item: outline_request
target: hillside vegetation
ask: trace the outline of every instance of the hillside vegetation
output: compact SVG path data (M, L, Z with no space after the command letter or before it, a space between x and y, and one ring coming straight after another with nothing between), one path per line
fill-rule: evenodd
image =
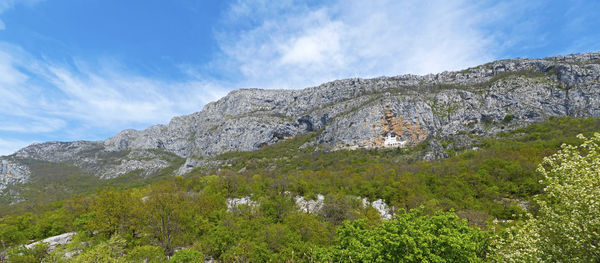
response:
M79 184L77 191L85 194L56 197L56 202L27 201L19 204L18 209L4 210L5 216L0 221L0 240L10 262L62 262L66 254L76 254L67 261L82 262L162 262L169 258L173 262L194 262L200 258L212 258L221 262L482 262L521 259L498 256L497 251L507 254L512 252L510 244L523 244L510 239L498 245L499 236L520 232L519 225L537 223L531 219L548 214L546 203L538 201L553 176L535 171L544 158L557 152L562 144L580 145L586 138L575 136L580 133L587 137L600 130L600 118L578 119L556 118L491 137L476 137L477 145L464 149L447 148L448 158L431 161L421 161L427 142L414 148L396 149L346 150L323 152L302 145L321 131L300 136L251 152L227 153L217 157L221 164L211 168L198 168L183 177L159 176L154 181L133 185L126 181L106 183L104 187L93 190L90 182L73 180L78 172L68 167L54 170L68 172L62 183L70 187ZM70 231L77 232L71 243L51 251L42 244L27 250L19 245ZM293 198L317 199L317 195L325 195L323 206L317 213L300 212ZM361 205L361 197L372 201L381 199L392 208L393 220L384 221L374 207ZM227 199L249 197L253 202L227 208ZM173 174L174 168L164 169L164 175ZM580 153L585 155L593 148L586 148ZM537 260L547 254L532 255Z

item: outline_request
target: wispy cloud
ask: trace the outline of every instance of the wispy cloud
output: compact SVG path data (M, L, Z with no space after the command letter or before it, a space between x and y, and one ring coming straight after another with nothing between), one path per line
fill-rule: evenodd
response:
M23 69L22 65L36 66L25 56L18 56L24 52L16 47L4 44L0 46L0 98L3 98L0 102L0 120L2 124L0 127L0 131L20 132L25 133L51 132L64 127L64 120L46 116L44 106L47 100L44 96L43 92L35 85L30 82L30 77L27 72Z
M33 57L18 47L3 43L0 47L0 96L2 100L0 104L0 136L4 132L24 134L48 134L59 133L62 139L99 139L98 134L111 134L125 128L143 128L153 124L166 123L174 116L190 113L200 110L204 104L223 96L226 92L216 87L214 82L208 82L191 77L178 81L168 81L140 75L129 71L116 64L106 63L93 63L75 60L75 63L59 63ZM0 141L0 150L4 149L5 153L16 150L25 143L21 140L11 140L6 137Z
M100 125L121 126L128 123L148 124L155 123L164 123L174 116L199 110L204 104L224 95L217 90L209 83L198 80L187 80L179 82L172 82L116 71L110 68L97 71L91 71L85 68L78 68L76 72L63 67L50 65L43 74L48 81L61 92L63 104L52 109L55 114Z
M284 1L269 9L266 1L254 1L239 1L233 4L223 23L228 31L228 25L238 25L243 21L252 21L237 31L220 34L224 65L234 66L246 86L269 88L301 88L334 79L352 77L369 77L407 73L424 74L464 68L486 62L496 57L499 45L493 35L485 27L506 17L512 11L490 2L456 1L393 1L383 0L367 1L355 0L327 2L327 5L308 7L301 1Z

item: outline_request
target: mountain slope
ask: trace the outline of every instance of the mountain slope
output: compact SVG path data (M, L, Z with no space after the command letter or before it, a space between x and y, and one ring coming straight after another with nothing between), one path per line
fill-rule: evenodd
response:
M314 133L301 147L315 146L320 150L330 150L397 146L412 147L428 141L425 159L447 157L441 142L452 139L451 147L463 148L473 144L479 137L513 129L554 116L590 117L600 116L600 53L583 54L539 59L502 60L457 72L446 72L422 76L408 75L367 79L353 79L339 80L300 90L236 90L218 101L207 104L201 112L173 118L168 125L157 125L141 131L126 130L104 141L53 142L31 145L9 156L2 157L4 169L0 169L0 191L7 186L20 184L44 173L33 175L25 160L32 160L73 165L90 175L108 179L139 171L146 177L150 177L185 157L186 161L178 171L183 173L194 167L210 164L214 157L225 152L250 151L303 134Z

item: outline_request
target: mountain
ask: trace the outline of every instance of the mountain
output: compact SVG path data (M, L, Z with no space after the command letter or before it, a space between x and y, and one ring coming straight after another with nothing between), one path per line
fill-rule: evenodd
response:
M30 145L9 156L0 157L0 190L10 202L22 200L18 185L64 176L65 168L71 174L88 178L92 185L97 179L107 180L135 174L139 179L150 178L159 174L183 174L193 168L219 162L215 157L228 152L251 151L305 134L312 134L300 147L314 147L321 152L343 149L422 146L426 150L422 157L428 160L447 157L448 150L470 147L479 138L518 128L556 116L587 117L600 116L600 52L538 59L501 60L456 72L445 72L437 74L338 80L302 90L271 90L247 89L234 91L218 101L207 104L202 111L172 119L168 125L156 125L144 130L125 130L104 141L49 142Z

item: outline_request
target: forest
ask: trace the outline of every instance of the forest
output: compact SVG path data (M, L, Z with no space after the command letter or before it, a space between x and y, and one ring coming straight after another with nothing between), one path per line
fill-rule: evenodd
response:
M600 258L600 137L600 118L579 119L564 117L555 118L491 137L474 138L477 144L463 149L448 147L445 152L451 157L425 162L420 158L428 143L409 149L366 149L325 152L301 146L315 134L304 135L250 152L227 153L217 157L221 164L217 167L198 168L184 176L166 175L136 184L114 184L67 196L61 200L49 202L27 202L2 211L0 222L1 262L203 262L210 259L220 262L598 262ZM68 232L75 232L69 244L52 247L42 242L28 248L23 245ZM299 209L295 197L316 200L320 194L325 197L319 210L311 213ZM384 200L393 218L386 221L370 203L360 202L364 198L371 201ZM231 206L228 199L248 197L252 202ZM442 145L451 145L453 141L447 139Z

